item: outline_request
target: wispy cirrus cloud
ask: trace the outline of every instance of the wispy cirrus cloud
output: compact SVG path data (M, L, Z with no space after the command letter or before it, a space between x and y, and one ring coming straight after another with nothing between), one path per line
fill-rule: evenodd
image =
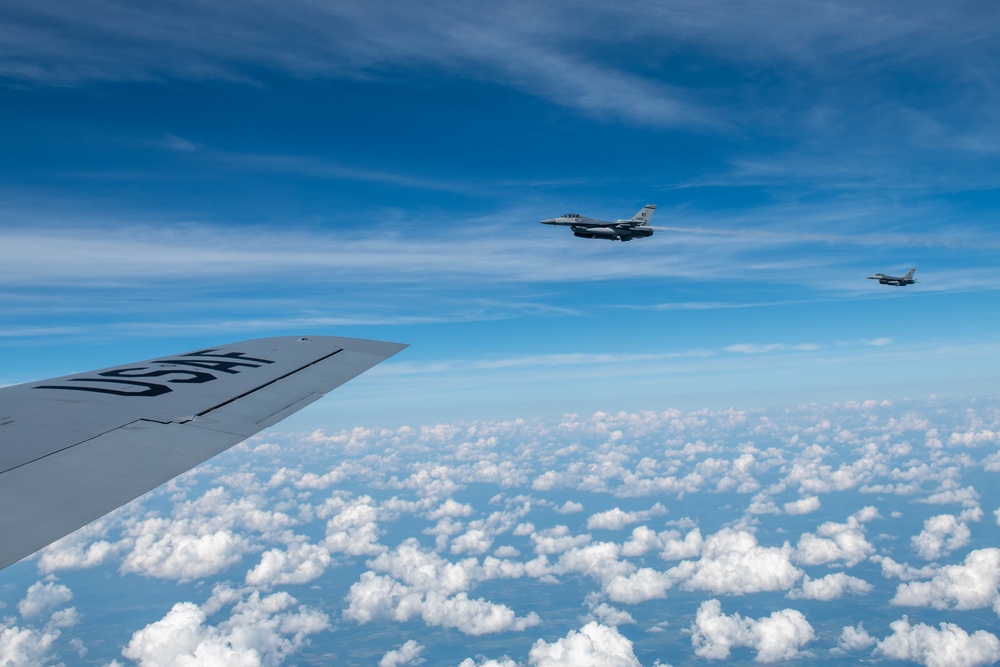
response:
M850 75L858 72L870 76L888 68L932 71L959 88L972 88L997 75L969 64L995 59L996 15L972 4L947 13L931 3L884 3L875 8L849 0L810 6L779 0L755 4L678 2L663 6L516 2L503 5L427 0L405 6L319 4L295 0L278 8L260 1L231 6L182 0L167 7L145 8L118 1L65 3L43 0L3 12L0 74L9 80L63 86L93 81L206 80L251 80L256 69L265 68L299 77L391 78L396 71L430 67L469 78L496 81L559 105L598 116L651 125L722 128L751 119L776 124L787 118L788 106L806 107L816 103L807 96L770 94L765 74L774 71L774 62L795 75L828 81L828 96L859 95ZM717 61L716 73L731 76L735 85L713 91L679 67L670 67L681 49L709 50ZM756 101L740 89L753 85L764 100L728 118L718 111L720 101L735 94ZM647 55L647 66L625 65L619 54L637 48ZM864 102L872 108L882 97L875 88L864 90ZM847 121L826 113L826 126Z
M177 222L165 226L94 221L66 226L50 221L35 227L39 213L14 213L15 220L0 232L0 276L6 285L60 285L86 274L91 284L131 284L144 282L286 276L288 280L339 281L351 276L382 283L465 275L493 283L596 281L619 278L677 278L802 283L802 271L823 272L823 280L810 282L826 288L837 279L830 270L832 260L820 244L898 247L905 239L878 233L838 237L782 231L677 228L681 235L664 232L650 240L620 246L580 241L562 230L541 229L525 212L517 210L476 220L466 219L458 232L451 221L420 219L393 220L345 232L258 226L241 228L237 234L227 226ZM911 246L954 247L956 241L937 234L913 234L908 241ZM967 287L978 277L994 286L989 269L951 272ZM984 233L968 239L969 247L984 248L1000 242ZM769 254L793 246L804 246L797 256ZM720 307L707 301L674 308L700 309ZM711 240L716 234L727 238L722 242ZM532 242L543 237L547 243Z
M724 351L743 354L763 354L771 352L792 351L815 351L821 349L820 345L813 343L787 344L783 343L758 344L747 343L729 345Z

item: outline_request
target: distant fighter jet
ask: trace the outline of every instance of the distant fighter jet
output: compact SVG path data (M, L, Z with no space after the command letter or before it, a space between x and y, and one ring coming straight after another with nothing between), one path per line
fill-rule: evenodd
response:
M886 275L881 273L877 273L873 276L869 276L868 279L878 280L881 285L906 286L918 282L913 279L915 268L911 268L904 276L899 277Z
M554 218L540 221L541 224L565 226L569 226L575 236L583 238L629 241L633 238L642 238L652 236L655 228L650 227L649 223L656 208L654 204L648 204L629 220L619 220L612 222L594 219L574 213L570 213Z

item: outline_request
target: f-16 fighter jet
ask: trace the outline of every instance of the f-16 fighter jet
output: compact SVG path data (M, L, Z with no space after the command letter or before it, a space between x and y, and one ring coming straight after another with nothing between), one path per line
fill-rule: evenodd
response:
M874 275L868 277L868 279L878 280L881 285L906 286L918 282L913 279L915 268L911 268L904 276L899 277L886 275L881 273L877 273Z
M654 204L648 204L629 220L618 220L613 222L594 219L574 213L569 213L555 218L539 221L543 224L563 226L569 226L574 235L581 238L629 241L635 238L645 238L653 235L655 229L650 227L649 223L656 208Z

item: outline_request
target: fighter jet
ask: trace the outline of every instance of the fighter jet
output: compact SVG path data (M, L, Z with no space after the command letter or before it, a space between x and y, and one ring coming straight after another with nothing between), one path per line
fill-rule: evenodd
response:
M650 227L649 223L656 208L654 204L648 204L629 220L618 220L613 222L594 219L574 213L570 213L551 219L541 220L541 224L565 226L569 226L574 235L581 238L629 241L634 238L645 238L653 235L655 229Z
M887 275L880 273L867 277L869 279L878 280L881 285L906 286L918 282L913 279L915 268L911 268L905 275L900 277Z

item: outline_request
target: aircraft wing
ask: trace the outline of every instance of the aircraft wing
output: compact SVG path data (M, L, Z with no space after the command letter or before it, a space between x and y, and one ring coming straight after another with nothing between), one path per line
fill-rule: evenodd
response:
M4 568L281 420L401 350L406 345L353 338L311 336L256 339L74 375L0 388L0 568Z

